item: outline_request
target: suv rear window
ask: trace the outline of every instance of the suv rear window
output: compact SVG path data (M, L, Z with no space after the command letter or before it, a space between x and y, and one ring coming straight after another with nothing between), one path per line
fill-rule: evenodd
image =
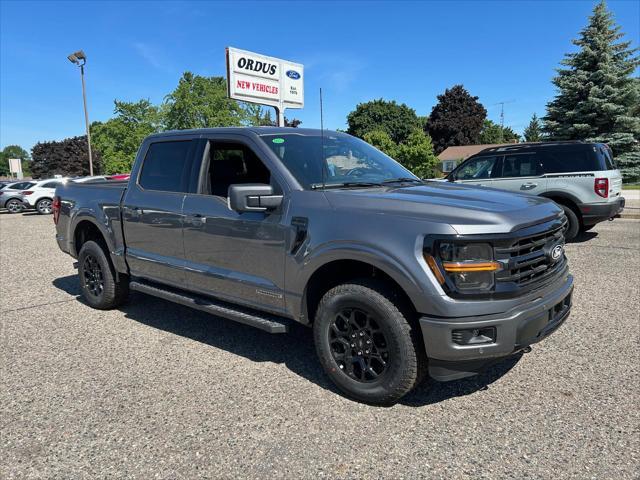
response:
M555 173L584 172L598 171L607 169L603 162L596 153L597 145L563 146L544 147L538 150L538 155L546 174Z

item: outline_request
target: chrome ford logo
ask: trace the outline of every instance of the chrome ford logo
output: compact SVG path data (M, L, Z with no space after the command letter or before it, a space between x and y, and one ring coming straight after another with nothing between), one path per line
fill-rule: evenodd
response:
M561 245L556 245L552 250L550 255L551 259L553 262L557 262L562 256L563 252L563 246Z
M292 70L288 70L287 72L286 70L286 75L290 78L295 80L300 79L300 74L296 71Z

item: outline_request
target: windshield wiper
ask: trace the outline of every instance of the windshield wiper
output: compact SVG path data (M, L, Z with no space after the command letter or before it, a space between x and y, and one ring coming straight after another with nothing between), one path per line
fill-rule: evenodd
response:
M416 178L410 177L401 177L397 178L393 178L385 180L381 182L382 184L401 183L411 182L414 183L421 183L419 184L425 183L421 180Z
M328 189L337 188L362 187L382 186L382 183L368 182L342 182L338 183L325 183L327 184L319 183L311 184L310 188L315 190L316 189L320 189L324 188Z

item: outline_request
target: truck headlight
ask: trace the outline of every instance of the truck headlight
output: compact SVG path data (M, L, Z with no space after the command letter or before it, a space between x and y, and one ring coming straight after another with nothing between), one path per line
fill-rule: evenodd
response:
M468 291L489 290L494 286L494 272L500 270L501 264L493 260L493 250L491 244L481 243L461 243L441 241L434 250L440 262L436 262L434 257L426 254L427 263L442 284L444 279L443 274L450 280L458 291L464 292Z

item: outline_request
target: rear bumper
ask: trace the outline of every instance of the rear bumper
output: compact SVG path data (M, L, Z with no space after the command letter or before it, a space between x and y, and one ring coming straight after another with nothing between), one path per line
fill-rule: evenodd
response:
M495 362L544 339L560 327L570 314L573 288L573 276L567 275L551 293L499 315L475 316L459 318L436 318L424 316L419 319L427 354L429 358L429 368L431 376L437 380L446 381L470 376L478 373ZM454 330L479 330L491 327L495 328L495 340L490 343L470 345L461 345L454 342Z
M582 215L583 224L587 226L593 225L617 216L623 211L625 204L625 197L619 197L614 201L606 203L592 204L582 204L578 206Z

